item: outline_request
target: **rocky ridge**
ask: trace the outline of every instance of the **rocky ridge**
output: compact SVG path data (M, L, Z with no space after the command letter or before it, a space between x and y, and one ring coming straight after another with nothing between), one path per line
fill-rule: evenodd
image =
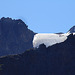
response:
M1 57L0 60L0 75L75 75L75 35L71 34L67 37L69 38L64 42L57 44L54 45L47 48L46 47L44 44L42 44L38 47L40 48L35 48L35 49L33 48L28 50L21 54L16 55L12 55L4 57Z
M4 18L4 17L0 19L0 56L10 55L11 54L17 54L22 53L26 50L30 48L34 48L33 47L32 43L33 37L35 33L29 29L28 30L28 26L20 19L17 19L17 20L9 18L10 17L6 18Z

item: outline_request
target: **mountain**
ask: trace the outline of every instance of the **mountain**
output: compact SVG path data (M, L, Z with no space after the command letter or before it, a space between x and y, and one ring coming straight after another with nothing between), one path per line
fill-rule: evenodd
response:
M71 33L75 33L75 26L74 26L71 28L70 29L68 32Z
M26 50L30 48L33 48L32 43L33 37L35 33L29 29L28 30L28 26L20 19L17 19L17 20L9 18L10 17L6 18L2 17L0 20L0 56L8 55L13 54L17 54L22 53Z
M33 48L28 50L21 54L13 55L11 55L3 57L0 58L0 75L75 75L75 35L71 34L70 34L67 39L67 40L64 41L64 42L53 45L46 48L47 47L43 44L40 45L39 48Z

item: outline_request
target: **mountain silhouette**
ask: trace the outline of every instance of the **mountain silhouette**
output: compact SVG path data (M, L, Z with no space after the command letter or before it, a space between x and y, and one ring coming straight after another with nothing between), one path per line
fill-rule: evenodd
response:
M23 52L28 49L33 47L32 43L33 37L35 33L29 29L28 30L28 26L20 19L17 19L17 20L9 18L10 17L6 18L2 17L0 20L0 56L8 55L13 54L18 54Z
M15 55L11 55L3 57L0 58L0 75L75 75L75 35L71 34L68 37L68 39L61 43L56 44L48 47L47 49L46 46L43 44L40 45L39 48L35 48L35 49L33 48L28 50L21 54Z
M75 75L75 35L73 34L75 31L75 26L72 27L69 31L69 33L71 33L64 42L58 43L51 46L46 47L46 45L42 44L40 44L38 48L33 48L32 43L33 38L35 34L34 32L27 28L29 27L20 19L17 20L9 18L4 18L4 17L0 19L0 75ZM61 34L63 33L59 33L57 34Z

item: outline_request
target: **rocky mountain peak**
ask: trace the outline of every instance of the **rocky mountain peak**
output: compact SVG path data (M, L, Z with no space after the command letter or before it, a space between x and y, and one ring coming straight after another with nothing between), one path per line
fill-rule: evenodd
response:
M75 33L75 26L74 26L71 28L70 29L68 32L71 33Z
M0 20L0 56L12 54L16 54L24 52L25 50L33 47L32 45L33 35L34 37L34 32L27 28L29 27L20 19L17 19L17 20L7 17L8 18L2 17Z

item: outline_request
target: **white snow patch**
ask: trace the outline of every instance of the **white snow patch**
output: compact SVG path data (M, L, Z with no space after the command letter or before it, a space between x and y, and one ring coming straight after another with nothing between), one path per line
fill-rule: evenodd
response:
M71 33L60 34L56 34L50 33L52 34L48 34L44 33L46 34L39 33L39 34L34 35L33 43L33 47L36 48L37 47L38 48L40 44L45 44L46 46L47 47L55 44L58 43L64 42L67 38L67 36Z

